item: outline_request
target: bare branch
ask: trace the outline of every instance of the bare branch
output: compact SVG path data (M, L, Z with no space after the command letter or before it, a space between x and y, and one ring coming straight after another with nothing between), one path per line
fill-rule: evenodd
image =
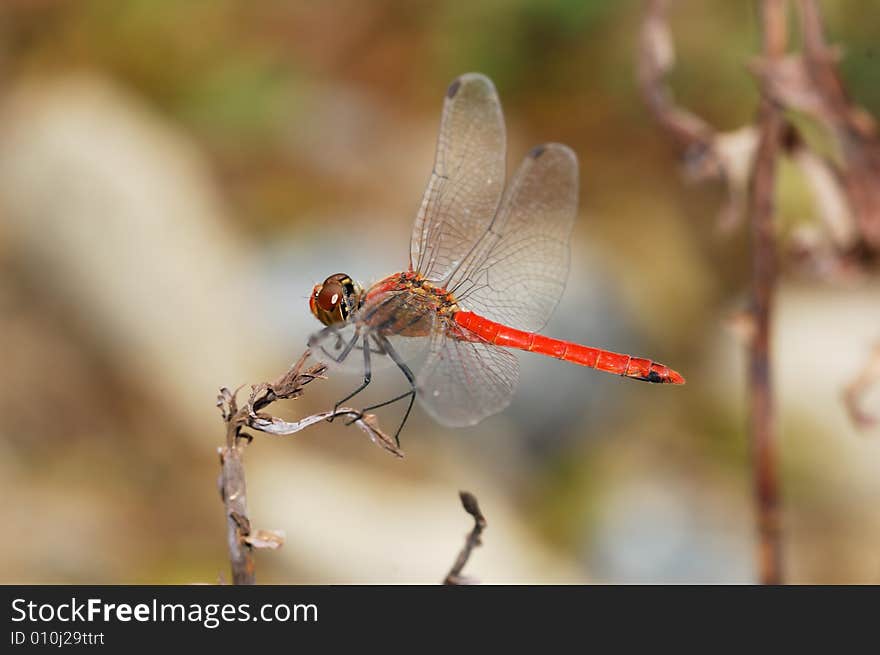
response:
M479 507L476 497L467 491L460 491L459 494L464 510L474 518L474 527L467 536L463 547L449 572L443 581L445 585L455 585L476 584L475 580L461 576L462 570L467 563L474 548L481 545L481 535L487 524L486 520Z
M880 136L876 122L868 113L853 103L848 94L838 71L839 51L827 44L821 15L816 0L797 0L803 39L803 52L782 57L759 60L753 68L761 80L767 94L783 107L806 114L821 124L835 140L841 161L833 165L848 202L852 227L847 232L855 232L856 239L849 238L837 244L843 257L862 257L866 251L876 256L880 249L880 166Z
M285 538L281 532L268 530L252 530L248 516L244 467L242 459L244 448L254 438L241 430L245 427L268 434L290 435L334 417L348 417L348 424L354 424L367 434L373 442L398 457L404 457L394 440L380 429L376 417L371 414L363 414L351 408L339 408L334 411L318 413L295 422L288 422L259 412L275 401L302 397L304 386L318 379L323 379L327 367L322 363L306 368L310 353L307 349L297 362L275 382L253 385L246 406L238 407L236 395L240 388L233 391L223 387L216 401L226 426L226 445L220 449L221 472L218 484L226 510L227 522L227 539L234 584L255 584L253 548L279 548Z
M827 121L840 123L841 127L845 126L857 134L868 139L876 140L878 135L876 122L868 113L853 104L845 88L836 66L840 58L838 49L827 45L825 30L818 4L815 0L798 0L798 6L803 36L803 58L807 74L814 86L815 92L818 97L818 110Z
M768 93L769 82L762 84L762 98L758 116L760 139L751 179L749 202L752 245L752 310L755 330L750 345L748 378L749 382L751 448L758 520L760 580L765 584L780 584L782 580L782 557L778 507L779 503L776 431L773 391L771 379L770 334L774 292L777 274L774 197L777 165L785 126L781 108ZM787 0L762 0L760 7L763 43L763 56L766 61L774 62L784 57L787 38Z
M255 583L255 569L252 548L246 541L250 534L250 524L247 518L247 506L245 474L241 457L242 451L239 446L227 447L219 448L221 467L219 483L222 499L226 508L227 524L227 542L230 558L233 584L248 585Z
M840 144L844 161L841 174L848 198L862 237L875 254L880 252L880 145L880 132L874 119L865 111L853 103L847 93L837 69L838 52L827 45L820 10L815 0L799 0L798 4L804 38L803 51L804 65L821 101L821 114Z
M674 65L674 47L667 16L670 0L647 0L645 13L641 26L637 75L641 94L659 125L668 134L675 145L683 162L686 178L691 181L721 180L726 187L727 199L718 216L718 226L724 233L740 223L745 210L749 172L758 139L757 131L752 125L728 132L719 132L696 114L676 104L666 80Z
M666 78L673 68L675 56L673 43L666 17L670 0L648 0L647 8L640 31L640 47L637 71L640 88L648 106L661 127L669 134L687 161L693 163L699 162L705 176L714 176L718 174L718 163L712 159L712 144L715 134L711 126L693 113L675 104L672 93L666 83Z
M269 434L280 436L286 436L294 434L310 426L338 417L345 417L349 418L347 425L354 424L366 434L372 442L398 457L403 458L403 453L397 446L393 438L379 428L376 416L372 414L363 414L352 408L341 407L333 411L324 411L294 422L288 422L281 419L255 414L248 415L247 425L253 429Z

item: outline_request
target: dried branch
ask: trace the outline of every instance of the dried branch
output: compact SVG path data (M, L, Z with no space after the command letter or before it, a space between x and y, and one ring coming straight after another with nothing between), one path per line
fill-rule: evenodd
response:
M781 152L785 125L781 108L769 94L767 82L763 86L758 118L760 138L750 184L749 205L752 246L752 311L754 323L754 333L750 344L748 382L749 387L751 449L758 519L760 580L765 584L780 584L782 580L782 557L778 508L779 504L775 415L771 373L770 332L774 291L777 278L774 194L775 190L777 162ZM764 60L774 62L784 57L787 39L787 0L762 0L760 7Z
M463 568L467 563L474 548L481 545L481 535L487 524L486 520L479 507L476 497L466 491L460 491L459 494L464 510L474 518L474 527L466 537L464 545L444 580L445 585L455 585L476 584L475 580L461 575Z
M799 0L798 4L803 34L803 59L806 70L820 100L818 113L832 130L841 146L844 163L841 174L846 192L862 237L869 248L875 253L880 252L880 156L880 132L874 119L865 111L853 103L847 93L837 69L838 52L827 45L821 15L816 0Z
M802 53L760 61L753 67L760 78L767 94L783 107L806 115L819 123L833 138L839 152L840 162L823 158L834 173L835 180L847 201L848 219L851 223L843 233L832 230L831 235L843 259L861 259L876 257L880 250L880 135L873 118L849 98L837 68L840 56L838 50L828 45L820 12L816 0L797 0L803 41Z
M673 43L666 16L670 0L648 0L646 14L641 28L640 41L640 53L637 70L639 84L647 105L658 122L672 138L687 161L701 163L705 168L701 167L707 175L716 175L719 169L718 162L713 159L712 143L715 137L714 129L695 114L675 104L672 93L666 83L666 78L673 68L675 56Z
M655 120L674 143L682 160L686 177L693 182L719 180L724 183L728 198L719 213L718 227L727 232L740 222L746 202L746 190L751 163L757 144L757 131L752 125L729 132L719 132L696 114L676 104L666 80L674 65L675 51L667 16L670 0L648 0L640 32L639 54L637 64L637 75L641 93Z
M354 424L366 434L372 442L398 457L402 458L403 454L392 437L380 429L375 415L362 413L352 408L344 407L315 414L294 422L288 422L278 418L259 413L259 410L275 400L300 397L303 385L312 380L322 377L326 367L320 365L300 374L298 368L306 360L302 359L276 383L255 385L241 419L248 427L261 432L278 436L289 436L313 425L338 417L347 417L350 424Z
M770 372L770 331L773 295L777 275L774 199L777 161L783 151L785 136L789 137L787 145L792 146L794 132L786 125L771 76L761 76L762 98L756 126L748 126L731 133L720 134L689 112L675 106L664 81L671 69L673 48L667 22L668 0L648 0L642 28L638 70L642 92L656 119L678 146L686 164L692 168L693 153L697 152L700 165L697 169L697 179L721 178L729 193L720 224L726 228L736 224L745 212L750 218L752 245L752 295L749 321L749 361L750 434L760 541L759 559L760 579L767 584L781 581L781 551L777 510L778 496L773 399ZM787 37L785 0L763 0L760 4L764 56L759 62L759 71L777 70L785 55ZM817 176L815 162L811 159L807 162Z
M366 433L373 442L398 457L404 457L394 440L380 429L374 415L361 413L351 408L338 408L334 411L318 413L295 422L287 422L260 412L276 400L301 398L304 386L317 379L323 379L327 367L319 363L305 369L310 353L307 349L293 366L275 382L253 385L247 404L238 408L237 393L223 387L216 401L226 426L226 445L220 449L221 473L218 482L227 517L227 539L234 584L255 584L253 549L258 548L276 549L282 545L285 536L280 531L252 530L248 516L246 482L242 457L244 449L254 438L241 430L245 427L268 434L279 435L291 435L311 426L337 416L350 418L349 424L354 424Z
M218 481L221 497L226 509L227 525L227 544L231 564L233 584L244 585L255 583L255 570L251 545L246 540L250 535L250 525L247 515L246 482L244 469L241 457L242 449L238 445L231 447L227 446L219 449L221 468L221 473Z

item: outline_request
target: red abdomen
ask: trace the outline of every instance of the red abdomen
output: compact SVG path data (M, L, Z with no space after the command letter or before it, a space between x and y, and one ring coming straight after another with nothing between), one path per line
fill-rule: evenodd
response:
M460 311L453 315L457 324L495 345L534 352L595 369L647 382L673 384L684 384L685 380L679 373L663 365L644 358L639 358L551 338L539 334L522 331L491 321L471 312Z

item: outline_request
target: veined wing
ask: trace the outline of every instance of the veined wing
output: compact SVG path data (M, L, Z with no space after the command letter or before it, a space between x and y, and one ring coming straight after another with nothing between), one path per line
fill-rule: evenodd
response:
M452 427L459 427L475 425L484 418L499 412L509 405L515 390L519 372L518 360L510 351L493 345L449 321L443 330L436 330L428 358L417 377L418 399L427 412L441 424Z
M472 73L456 78L449 87L445 99L434 165L414 226L411 243L410 269L417 271L430 280L443 285L484 235L497 210L503 192L505 179L506 133L499 98L491 81L481 74Z
M496 216L486 229L484 237L468 258L454 274L447 288L454 293L462 306L497 322L527 331L539 331L546 323L564 291L569 267L569 243L578 203L578 165L575 153L567 146L551 143L534 148L524 160L505 193Z

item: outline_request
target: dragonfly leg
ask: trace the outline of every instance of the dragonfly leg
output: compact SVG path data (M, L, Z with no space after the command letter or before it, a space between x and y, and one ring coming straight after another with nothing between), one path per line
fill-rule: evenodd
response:
M364 390L371 383L371 364L370 355L371 349L369 343L369 336L365 335L363 338L364 373L363 383L352 392L335 403L334 408L334 415L340 406ZM331 416L327 421L332 422L334 416Z
M339 336L335 326L327 326L319 332L312 335L309 339L307 344L310 349L312 349L319 344L329 335L335 335L338 340ZM322 344L319 347L322 353L327 357L331 359L336 360L335 356L328 352Z
M356 330L354 337L348 342L342 352L337 355L330 352L322 345L318 346L325 357L337 363L342 363L348 356L359 339L360 331ZM335 335L338 342L342 341L335 326L328 326L310 338L308 342L309 348L314 348L317 343L321 342L326 335L330 334Z
M415 376L400 356L385 337L381 336L376 336L377 342L381 350L388 354L407 379L410 386L410 390L395 397L377 404L361 409L359 415L350 420L349 424L362 417L364 413L373 410L393 404L408 397L409 401L407 408L402 420L395 433L394 438L398 448L400 445L399 436L411 412L416 395L416 387Z
M328 358L338 363L343 362L354 348L360 336L360 332L356 331L355 335L346 345L342 352L337 355L330 353L322 344L320 347L321 352ZM369 354L365 353L365 379L363 385L359 387L356 391L337 403L334 408L334 412L342 402L351 398L365 388L370 382ZM323 337L328 334L334 334L340 342L341 339L333 326L328 326L309 341L309 347L313 347ZM331 415L326 421L332 422L335 416Z

